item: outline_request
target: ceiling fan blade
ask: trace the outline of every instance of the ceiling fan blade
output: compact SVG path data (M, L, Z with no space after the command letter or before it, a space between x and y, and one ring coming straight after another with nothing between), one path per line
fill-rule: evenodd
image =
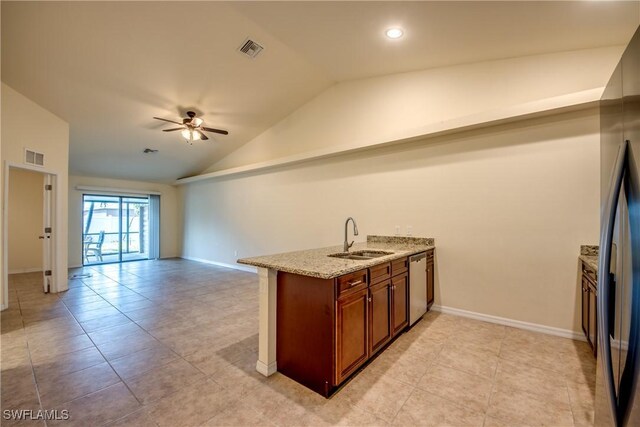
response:
M207 140L209 139L203 132L199 132L201 137L200 139L203 140Z
M175 121L167 119L156 117L152 117L155 119L163 121L180 125L184 124L182 123Z
M184 128L185 127L180 127L180 128L164 129L163 128L163 132L170 132L174 131L183 130Z
M202 130L209 132L220 133L218 134L228 135L229 132L225 130L216 129L207 127L201 127Z

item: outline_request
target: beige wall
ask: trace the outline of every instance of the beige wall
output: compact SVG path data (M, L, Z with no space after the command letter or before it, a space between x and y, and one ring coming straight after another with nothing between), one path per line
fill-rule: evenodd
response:
M161 259L179 256L179 236L178 219L181 208L178 202L176 188L172 186L163 184L146 182L122 180L94 177L70 176L69 181L69 234L68 238L69 244L69 262L71 266L82 266L82 196L84 192L76 189L77 186L83 186L107 188L118 190L124 194L129 190L161 192L161 201L160 250Z
M43 196L44 174L22 169L11 168L9 179L8 240L8 268L9 274L42 270L42 241L37 237L42 234L43 220Z
M24 149L29 148L45 154L45 170L56 174L54 204L59 207L54 226L55 252L55 264L54 269L56 288L52 291L59 291L66 290L68 286L67 281L68 274L67 267L67 245L68 169L69 129L68 124L58 117L41 107L3 83L1 87L1 121L2 125L0 135L1 143L2 161L17 164L23 164L24 158ZM4 183L0 188L2 198L4 201Z
M557 103L558 97L570 97L586 91L596 91L596 99L608 80L625 46L616 46L459 65L344 82L333 86L260 135L209 168L208 172L249 165L301 154L358 148L421 136L439 129L486 121L486 117L524 108L543 108Z
M412 235L436 238L436 304L578 332L580 307L577 280L577 258L580 245L597 243L599 214L599 119L597 110L592 109L475 131L277 169L269 172L197 182L181 188L184 201L184 256L231 264L240 257L342 244L344 220L350 215L357 219L361 241L368 234L394 234L396 226L412 226Z

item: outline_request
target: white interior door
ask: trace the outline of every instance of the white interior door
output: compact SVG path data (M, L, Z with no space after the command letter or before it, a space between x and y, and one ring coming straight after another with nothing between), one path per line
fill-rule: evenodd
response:
M53 284L52 265L52 234L53 230L52 225L52 208L53 186L53 180L51 175L45 174L43 193L43 234L40 236L43 244L43 289L46 294L52 289Z

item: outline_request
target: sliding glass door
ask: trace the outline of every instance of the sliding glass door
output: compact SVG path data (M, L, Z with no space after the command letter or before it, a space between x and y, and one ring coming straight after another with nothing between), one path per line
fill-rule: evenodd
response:
M150 229L150 220L149 199L145 197L136 197L93 195L83 195L83 232L82 236L83 248L83 265L90 265L149 259L150 247L149 243Z

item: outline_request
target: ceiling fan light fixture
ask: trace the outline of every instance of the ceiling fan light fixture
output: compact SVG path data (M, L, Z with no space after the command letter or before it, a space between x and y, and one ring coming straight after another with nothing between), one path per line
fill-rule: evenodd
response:
M182 119L182 124L178 121L156 117L153 118L155 119L178 125L180 126L169 129L163 129L163 132L173 132L180 131L181 136L190 144L198 140L206 141L210 139L204 132L211 132L223 135L227 135L230 133L225 130L202 126L204 122L201 118L195 117L196 113L192 111L187 111L186 114L188 117Z
M385 35L390 39L398 39L402 37L404 33L404 32L401 28L397 27L393 27L386 30Z
M181 131L182 136L187 142L191 142L199 140L203 139L201 134L198 130L194 129L188 129L188 128Z

